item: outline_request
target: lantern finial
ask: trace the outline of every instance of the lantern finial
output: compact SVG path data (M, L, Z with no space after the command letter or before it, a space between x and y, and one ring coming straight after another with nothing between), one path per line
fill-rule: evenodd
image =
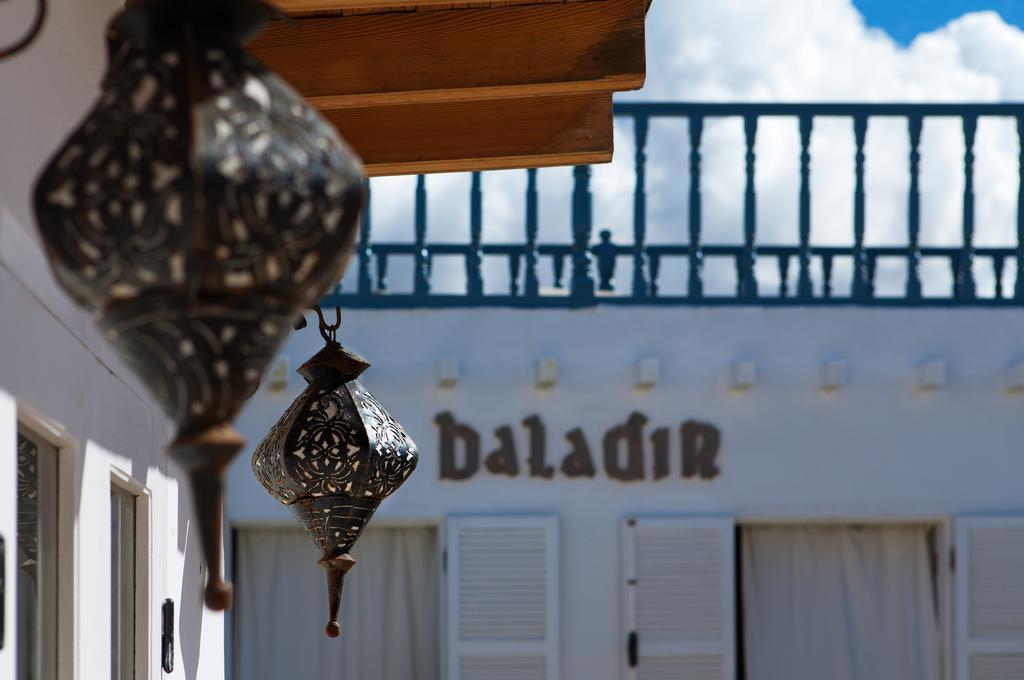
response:
M349 554L344 553L335 557L319 559L318 564L324 568L326 572L328 587L329 620L324 631L328 637L337 638L342 630L338 621L344 576L357 563Z
M208 575L204 598L208 607L213 610L224 610L232 605L232 587L222 577L222 520L224 508L224 478L228 465L245 443L244 439L231 425L216 425L195 433L180 433L169 447L173 458L187 470L197 513L201 545L206 556Z

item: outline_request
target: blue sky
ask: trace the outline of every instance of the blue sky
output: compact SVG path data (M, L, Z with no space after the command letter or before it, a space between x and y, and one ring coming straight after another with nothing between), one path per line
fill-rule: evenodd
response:
M869 26L882 28L901 44L909 44L918 33L931 31L968 12L987 10L993 10L999 13L1006 22L1020 27L1024 26L1024 0L854 0L854 4L864 16Z

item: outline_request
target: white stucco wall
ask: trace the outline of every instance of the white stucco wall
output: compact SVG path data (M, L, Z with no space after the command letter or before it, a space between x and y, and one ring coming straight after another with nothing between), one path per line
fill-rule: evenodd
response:
M61 546L60 560L72 592L62 591L61 679L109 678L110 644L110 469L116 468L143 483L151 496L148 654L149 678L160 678L160 605L165 598L175 599L177 624L175 671L169 678L223 678L223 616L202 609L203 575L189 497L179 487L179 474L162 450L172 431L164 418L95 331L88 316L75 308L53 282L38 245L29 207L32 179L95 99L105 59L105 23L121 4L110 0L81 0L50 4L48 21L37 43L28 51L0 64L0 236L0 397L6 405L16 401L18 417L52 438L62 447L63 481L60 522L70 528L71 544ZM19 24L16 9L5 9L1 38L8 40L27 25L28 11ZM12 437L15 423L2 422L0 432ZM0 497L13 493L13 489L0 489ZM17 3L28 10L33 3Z
M618 678L621 645L619 523L627 514L732 514L740 520L782 518L946 518L968 513L1024 513L1024 396L1005 391L1004 369L1024 356L1024 316L1012 310L602 308L585 311L535 310L345 311L341 336L346 345L376 363L362 380L420 444L421 458L417 473L378 511L381 518L440 518L450 514L553 513L560 517L562 678ZM482 470L469 481L439 481L435 415L446 410L481 433L483 455L497 447L493 429L512 425L521 462L519 478L496 477ZM568 447L563 434L577 426L584 428L598 471L595 479L530 479L526 470L526 434L519 421L536 412L546 424L549 463L557 468ZM635 410L647 415L646 480L628 483L609 480L603 470L601 436ZM712 482L679 478L679 424L691 418L712 423L721 430L720 476ZM292 517L254 482L245 453L230 471L229 518L235 525L293 523ZM294 374L286 390L275 394L262 387L240 418L240 429L255 445L304 385ZM650 431L659 425L671 428L673 474L659 482L651 479ZM914 367L927 359L944 359L948 367L948 385L929 394L915 390ZM836 356L849 361L849 386L829 394L818 388L820 363ZM323 343L313 326L293 335L283 351L293 370ZM633 388L632 365L642 356L660 356L661 381L647 392ZM744 393L729 389L729 366L738 358L754 359L759 373L756 385ZM538 390L533 381L536 360L545 355L559 359L559 380L552 389ZM441 356L458 357L461 372L455 388L438 388L434 366Z

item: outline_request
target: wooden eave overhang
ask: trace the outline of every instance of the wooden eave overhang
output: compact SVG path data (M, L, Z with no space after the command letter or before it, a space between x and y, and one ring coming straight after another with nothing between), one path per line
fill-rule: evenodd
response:
M369 176L495 169L607 162L612 157L612 93L642 87L645 78L644 25L647 0L507 0L503 2L391 2L387 0L276 0L277 7L289 15L274 22L248 45L255 56L279 73L330 119L363 159Z

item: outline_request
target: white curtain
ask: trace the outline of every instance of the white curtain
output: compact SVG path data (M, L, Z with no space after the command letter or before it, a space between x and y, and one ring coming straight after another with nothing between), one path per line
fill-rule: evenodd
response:
M319 556L310 539L299 529L240 530L237 545L237 602L235 615L235 680L437 680L439 673L439 568L437 534L433 528L370 528L360 538L351 554L358 562L345 578L340 619L342 636L332 640L323 634L327 618L327 590L325 573L315 563Z
M745 664L747 680L939 680L942 676L940 630L936 614L936 593L931 544L928 526L881 526L857 527L745 527L742 531L742 563Z

